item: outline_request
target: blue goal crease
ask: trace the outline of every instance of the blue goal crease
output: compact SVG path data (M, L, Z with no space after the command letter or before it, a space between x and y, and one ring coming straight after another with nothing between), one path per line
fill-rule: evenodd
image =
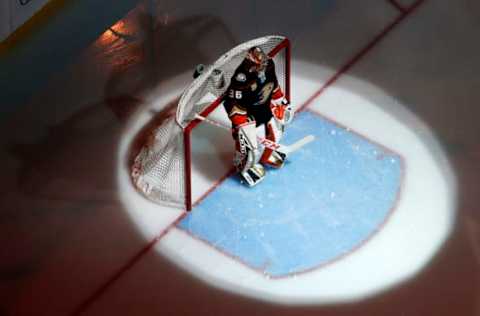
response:
M229 177L204 199L179 223L178 227L199 238L255 269L263 269L266 274L276 277L297 273L317 267L336 259L353 250L366 241L384 222L394 207L399 193L402 179L402 158L390 150L311 112L301 112L288 128L282 142L289 144L310 134L315 136L315 140L291 155L287 164L279 170L268 169L267 176L262 183L252 188L243 185L235 174Z

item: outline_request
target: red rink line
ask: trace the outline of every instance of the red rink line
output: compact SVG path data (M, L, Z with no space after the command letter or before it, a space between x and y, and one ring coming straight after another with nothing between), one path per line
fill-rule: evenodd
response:
M356 54L333 75L326 83L309 98L299 107L297 111L301 111L307 106L315 99L322 94L325 90L339 79L343 74L347 72L360 60L378 44L382 40L401 22L418 8L426 0L420 0L407 9L380 33L376 36L362 49Z
M408 16L416 10L426 0L420 0L406 10L389 25L343 66L317 91L299 107L299 111L304 109L306 107L315 99L319 96L330 86L339 79L339 77L348 71L384 38L393 29ZM184 212L177 219L151 241L127 262L102 285L77 307L71 315L79 315L84 312L96 301L125 273L129 270L149 252L161 238L162 238L188 213Z
M193 202L193 207L197 206L202 201L215 190L216 190L218 186L224 182L227 178L235 174L236 171L234 167L232 167L229 171L218 180L217 180L215 184L211 187L196 200L194 204Z
M388 0L395 8L399 10L399 11L404 13L408 11L408 9L403 6L395 0Z
M135 255L129 260L102 285L95 291L75 309L71 315L79 315L86 311L89 307L103 295L123 274L129 270L153 248L157 242L167 234L187 213L183 212L179 217L164 230L160 234L156 236L144 247Z

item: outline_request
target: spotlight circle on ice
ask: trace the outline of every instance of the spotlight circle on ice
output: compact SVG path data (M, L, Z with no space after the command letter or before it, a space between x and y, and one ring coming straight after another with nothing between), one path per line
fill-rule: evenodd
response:
M292 143L303 135L313 134L314 140L301 147L280 170L271 170L263 182L252 188L242 185L237 177L229 173L232 153L230 131L208 124L207 120L228 126L229 120L222 107L217 106L205 115L191 117L183 111L179 113L196 124L190 135L192 213L184 213L181 208L158 205L143 197L131 184L125 160L130 143L138 131L154 114L146 109L133 118L122 142L119 163L119 182L122 199L131 217L145 236L162 236L154 249L197 277L216 287L254 298L285 304L317 304L350 301L370 296L395 286L414 276L430 261L449 234L454 217L455 181L441 149L426 127L394 99L375 87L356 78L344 77L342 82L330 87L321 97L313 99L295 118L285 133L285 143ZM291 105L298 108L322 85L311 79L331 71L316 65L295 61L296 72L290 77L296 86ZM207 94L198 100L200 104L215 104L216 98ZM169 99L158 96L156 102L160 108L168 103ZM422 127L422 136L408 126ZM209 82L205 71L197 78ZM172 98L182 87L172 90ZM178 161L172 161L170 166L178 166ZM177 124L166 119L167 124Z

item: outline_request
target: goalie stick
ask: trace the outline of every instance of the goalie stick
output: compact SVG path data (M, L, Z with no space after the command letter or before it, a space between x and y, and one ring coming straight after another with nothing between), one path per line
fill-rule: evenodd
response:
M275 150L288 156L290 154L300 149L307 144L313 141L316 138L312 135L308 135L303 138L290 145L286 145L277 143L262 137L257 136L258 141L264 146L269 149ZM210 124L227 130L231 130L231 128L224 124L220 122L214 120L208 119L196 113L195 118L197 119L206 122Z

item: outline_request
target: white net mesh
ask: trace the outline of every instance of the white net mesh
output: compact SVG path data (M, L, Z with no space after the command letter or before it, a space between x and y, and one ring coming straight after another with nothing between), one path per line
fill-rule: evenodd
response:
M172 117L163 122L153 133L153 137L145 144L135 159L132 169L132 179L136 188L152 201L182 207L191 205L189 182L188 165L190 161L189 152L184 149L189 148L190 144L184 144L184 133L188 133L191 129L187 127L194 121L197 114L205 115L206 111L214 106L211 102L205 102L205 96L211 94L217 97L222 96L226 89L235 70L245 57L248 49L254 46L259 46L274 59L278 82L285 91L288 80L287 54L285 47L279 44L285 43L285 37L279 36L266 36L241 44L219 58L213 65L209 67L198 77L192 83L185 91L180 100L177 109L176 120ZM221 86L219 85L223 78L225 83ZM222 104L217 102L216 106Z
M143 147L135 159L132 169L132 176L135 186L150 199L158 203L164 203L176 205L183 205L185 200L185 193L184 168L185 160L182 128L176 122L172 116L154 131L153 137Z

